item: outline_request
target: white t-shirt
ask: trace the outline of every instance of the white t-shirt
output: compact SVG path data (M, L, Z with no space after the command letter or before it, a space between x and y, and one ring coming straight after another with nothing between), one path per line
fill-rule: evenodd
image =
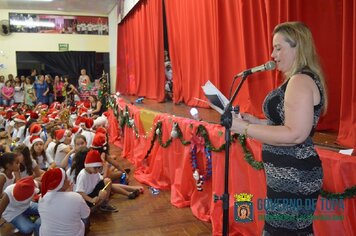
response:
M71 168L68 168L66 172L67 177L70 182L73 186L73 190L77 189L76 188L76 183L74 183L75 172L74 170L71 174L70 171L71 173Z
M12 184L5 189L4 192L8 197L9 199L9 203L2 215L2 216L7 222L11 222L14 218L21 214L30 207L31 199L30 197L28 200L20 202L16 200L13 196L13 189L15 185L16 184Z
M15 104L16 103L23 103L24 101L24 93L23 86L15 86L14 89L14 96L13 96Z
M62 143L58 145L56 152L54 155L54 160L57 166L60 167L61 167L61 163L64 158L65 157L67 153L64 150L70 146L63 143Z
M51 141L48 145L46 151L45 150L47 158L51 157L53 161L54 159L54 148L56 144L54 141Z
M19 141L17 141L18 144L22 144L24 140L24 137L25 125L22 126L17 129L15 128L13 129L12 138L13 139L19 138Z
M26 169L24 171L20 172L20 177L21 179L25 177L29 176ZM36 161L32 159L32 169L33 169L37 166L38 166L37 162Z
M3 186L2 193L6 188L6 187L10 186L10 185L15 183L15 176L13 172L12 173L12 178L8 178L5 173L0 173L0 175L4 176L6 180Z
M52 158L53 157L47 156L46 155L47 159L45 163L44 160L44 159L42 155L41 156L37 156L37 163L39 166L39 168L43 170L48 168L51 164L52 163L54 162Z
M85 231L85 226L82 220L89 217L90 212L89 208L80 194L73 192L47 192L45 196L39 200L38 208L41 219L40 235L44 236L48 235L55 236L83 236Z
M31 146L30 142L31 134L30 136L28 131L27 134L27 135L23 141L23 145L24 143L29 149Z
M100 173L92 174L88 173L84 167L79 173L77 177L76 185L74 191L79 192L83 192L87 194L89 194L93 191L95 187L103 178L101 174Z

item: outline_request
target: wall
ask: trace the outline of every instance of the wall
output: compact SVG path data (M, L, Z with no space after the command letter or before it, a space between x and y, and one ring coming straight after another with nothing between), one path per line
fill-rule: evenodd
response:
M135 6L140 0L118 0L117 9L117 23L120 23L126 16Z
M112 34L108 36L96 35L82 35L52 34L30 33L13 33L8 36L0 36L0 64L4 64L5 68L0 70L0 75L6 75L10 73L16 75L17 71L16 62L16 51L58 51L58 43L69 43L69 50L74 51L86 51L109 52L109 37L117 37L116 33ZM50 12L22 10L0 10L0 20L8 19L8 12L52 14L67 15L87 15L89 14L77 13L70 13L56 11ZM112 52L116 55L116 51Z
M116 91L115 87L116 89L117 68L117 28L118 24L117 13L117 4L112 10L109 15L109 45L110 55L109 53L110 61L110 83L111 93L115 93Z

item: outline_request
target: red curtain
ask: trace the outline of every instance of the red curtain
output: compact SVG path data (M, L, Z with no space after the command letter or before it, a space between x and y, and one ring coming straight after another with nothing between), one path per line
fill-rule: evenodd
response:
M277 1L273 0L219 0L198 0L194 1L182 0L170 0L165 2L170 52L172 63L174 82L174 102L183 101L192 106L201 105L194 98L205 99L200 87L208 80L212 81L228 98L233 76L244 69L260 65L271 59L272 43L271 33L276 24L287 21L303 21L309 26L314 36L315 42L326 77L329 90L329 105L327 115L322 118L318 130L339 130L340 134L338 141L343 145L355 146L356 127L354 107L355 96L352 96L356 88L355 84L352 79L355 71L355 25L353 21L355 14L355 7L352 0L317 0L313 1L305 0L296 1L292 0ZM236 100L242 111L247 111L262 117L261 105L267 93L281 83L283 79L280 73L274 71L251 75L242 88Z
M327 80L329 93L329 105L327 114L321 120L317 129L339 131L338 142L344 146L356 147L356 112L355 99L356 84L354 80L356 67L355 62L356 49L355 45L356 19L355 4L353 0L298 0L193 0L165 0L165 5L170 56L172 64L174 83L174 102L184 102L191 106L207 106L194 98L206 99L200 87L208 80L212 81L228 98L233 76L244 69L260 65L271 59L271 32L276 24L287 21L303 21L309 26L314 36L315 42ZM163 35L162 24L162 2L158 0L144 1L140 2L130 15L118 27L118 74L117 90L124 93L152 98L162 101L164 97ZM281 83L283 79L280 73L274 71L251 75L242 88L235 102L240 105L241 111L251 113L263 118L261 106L267 93Z
M200 86L204 84L207 80L211 80L215 85L219 80L219 73L218 66L219 58L218 41L217 20L217 10L218 2L215 0L174 0L172 1L165 1L169 47L169 53L172 65L174 86L173 87L174 102L179 102L183 101L187 104L194 106L198 104L201 106L205 105L199 102L194 98L203 98L204 95Z
M116 89L122 93L140 96L144 96L148 98L155 99L160 101L164 100L164 83L165 79L164 68L164 56L162 6L162 0L143 0L138 3L132 11L118 27L117 70L117 82Z
M346 146L356 148L356 80L356 30L356 5L355 1L346 0L342 1L343 7L342 27L340 27L342 40L340 43L342 47L340 51L342 55L341 59L334 65L342 65L342 71L340 79L335 78L336 83L340 80L341 88L341 109L338 142Z

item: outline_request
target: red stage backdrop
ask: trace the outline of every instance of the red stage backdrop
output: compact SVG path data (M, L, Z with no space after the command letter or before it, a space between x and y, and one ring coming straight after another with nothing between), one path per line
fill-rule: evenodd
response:
M138 4L134 10L134 14L129 15L124 19L123 23L118 26L117 69L117 91L127 94L131 94L156 99L160 101L164 100L164 84L165 80L164 67L164 52L163 39L162 0L152 0L150 1L143 1Z
M200 87L209 79L228 97L233 76L244 69L260 65L271 59L272 43L271 33L276 24L287 21L303 21L309 26L313 34L322 65L327 79L329 91L329 104L327 116L323 117L318 130L339 130L338 141L342 145L356 147L356 84L354 80L356 69L355 63L356 51L355 43L356 23L356 5L353 0L287 0L283 1L267 0L170 0L164 2L166 13L170 57L172 62L174 85L174 102L182 101L192 106L205 106L193 98L205 99ZM141 1L129 17L119 25L118 38L118 90L125 93L162 99L163 91L164 77L161 1ZM236 101L244 112L250 112L262 118L261 106L267 93L282 82L282 75L275 71L251 75L244 85Z

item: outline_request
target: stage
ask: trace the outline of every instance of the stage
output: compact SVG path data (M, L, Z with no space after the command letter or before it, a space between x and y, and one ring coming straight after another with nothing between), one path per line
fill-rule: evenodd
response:
M138 181L160 189L169 189L171 193L171 203L177 207L190 207L194 215L202 221L211 221L214 235L221 235L222 219L222 213L221 202L214 203L212 197L214 193L219 195L223 194L224 152L222 148L224 143L224 129L218 124L220 117L218 113L211 109L198 108L201 121L197 121L190 118L190 108L183 104L161 103L148 99L144 99L142 104L135 103L137 97L123 96L118 99L110 111L109 121L110 125L109 130L110 142L120 146L124 157L136 166L135 177ZM229 228L231 235L261 235L264 222L261 217L265 214L263 210L257 208L257 201L265 198L266 186L264 172L261 168L261 144L255 140L246 139L247 151L243 149L239 141L235 139L230 149L230 207ZM314 140L318 147L318 152L322 161L324 173L323 193L325 197L334 198L343 197L344 209L330 209L326 210L321 207L322 201L318 201L317 208L315 215L330 217L313 221L316 235L355 235L356 227L353 223L356 219L355 213L356 205L355 193L356 177L356 158L340 154L334 151L343 148L335 144L336 136L328 133L317 133ZM243 223L234 220L234 195L242 193L252 194L253 218L251 222ZM201 187L204 191L199 191L198 181L193 178L192 164L199 168L204 176L204 180ZM252 152L252 158L249 158L248 151ZM331 220L334 216L340 220ZM211 176L206 173L212 172Z

